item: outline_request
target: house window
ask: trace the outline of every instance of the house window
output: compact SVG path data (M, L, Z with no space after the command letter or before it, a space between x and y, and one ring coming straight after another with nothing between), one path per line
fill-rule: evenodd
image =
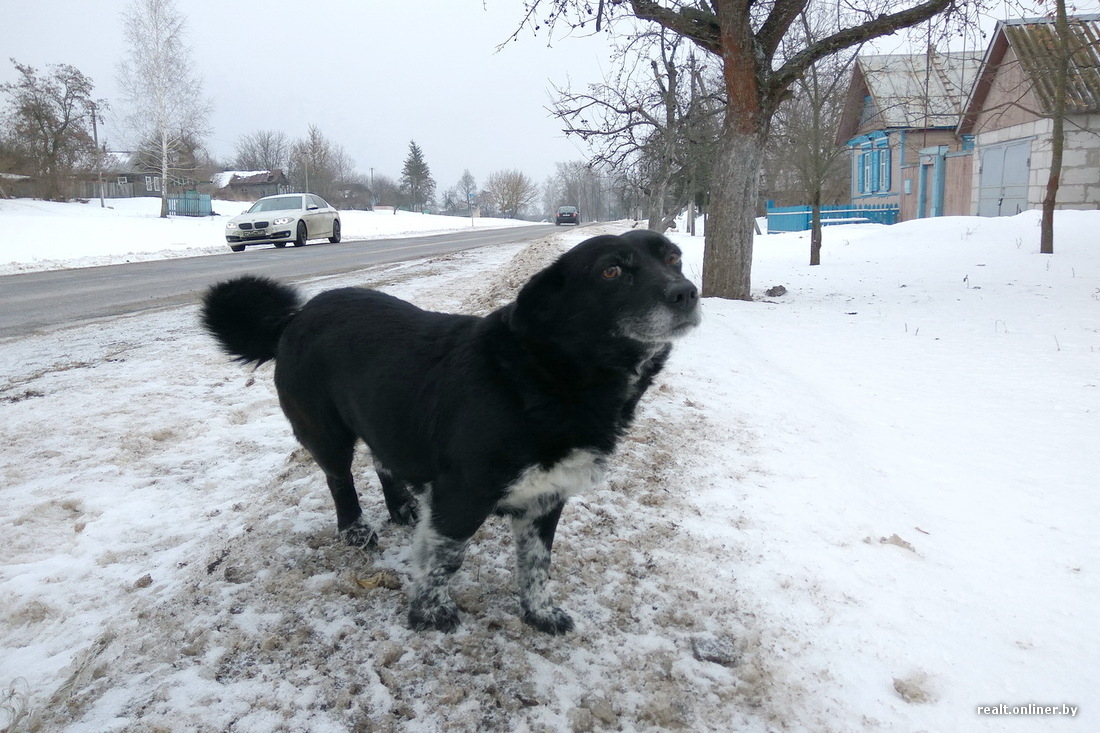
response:
M145 176L145 187L147 192L157 191L158 193L161 189L161 181L159 177L153 176Z
M869 195L879 193L888 193L891 189L891 175L892 151L888 148L872 150L866 150L859 154L857 176L857 190L862 194Z
M865 95L863 101L863 105L860 116L860 124L861 126L871 121L874 116L874 103L872 97L869 95Z
M129 183L128 176L123 175L119 175L117 178L118 185L126 185Z

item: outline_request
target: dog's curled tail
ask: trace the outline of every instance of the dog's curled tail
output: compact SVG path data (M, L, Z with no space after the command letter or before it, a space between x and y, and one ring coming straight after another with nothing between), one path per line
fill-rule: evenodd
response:
M264 277L246 275L213 285L204 295L201 313L202 324L219 342L224 350L241 362L254 362L258 365L275 358L277 345L282 332L301 307L301 298L295 289Z

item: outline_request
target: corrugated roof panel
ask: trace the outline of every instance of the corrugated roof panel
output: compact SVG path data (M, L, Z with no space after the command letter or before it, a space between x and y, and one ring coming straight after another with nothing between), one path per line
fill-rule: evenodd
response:
M1011 21L1004 24L1003 30L1017 57L1032 83L1043 114L1048 115L1053 112L1055 93L1054 82L1059 50L1062 46L1054 21L1044 19L1029 19L1021 21ZM1100 16L1082 16L1070 19L1068 41L1071 52L1070 74L1067 80L1066 99L1066 113L1071 114L1100 111Z

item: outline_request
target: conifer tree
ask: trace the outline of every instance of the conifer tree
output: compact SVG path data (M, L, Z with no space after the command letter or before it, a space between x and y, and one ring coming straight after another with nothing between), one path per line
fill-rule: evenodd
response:
M429 202L434 195L436 184L424 159L422 150L414 141L410 141L409 153L404 163L400 182L402 194L406 197L411 210L416 211Z

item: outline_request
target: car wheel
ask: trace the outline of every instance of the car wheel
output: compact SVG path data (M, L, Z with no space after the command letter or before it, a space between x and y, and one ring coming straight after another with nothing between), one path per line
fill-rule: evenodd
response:
M245 250L245 245L229 245L231 250L234 252L241 252Z
M306 224L300 220L297 227L297 235L294 241L294 246L299 247L306 245L307 237L307 231Z
M329 243L339 243L341 240L341 225L339 220L334 220L332 227L332 236L329 237Z
M274 242L274 246L277 248L283 248L286 246L287 242Z

